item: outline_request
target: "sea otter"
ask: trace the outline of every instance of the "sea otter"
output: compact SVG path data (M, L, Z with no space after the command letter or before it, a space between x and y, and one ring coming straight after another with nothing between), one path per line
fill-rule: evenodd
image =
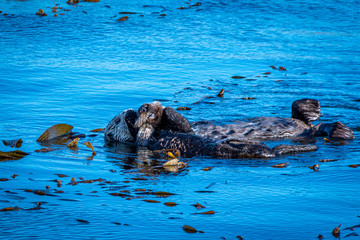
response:
M137 111L129 109L114 117L105 130L105 141L108 143L121 142L133 143L139 146L145 146L150 149L155 150L175 148L179 150L184 157L189 157L200 155L227 158L270 158L277 155L300 152L313 151L318 148L313 145L279 145L272 149L260 142L266 140L301 137L305 137L309 138L319 136L326 136L334 138L347 139L353 139L355 134L346 126L340 122L332 123L321 123L316 126L311 125L311 122L317 120L320 116L320 105L317 100L309 99L303 99L294 102L292 105L292 118L277 118L273 117L269 118L264 117L256 118L246 121L238 121L232 124L222 125L216 125L211 122L197 122L190 124L186 118L170 107L163 108L159 102L155 102L151 104L144 104Z

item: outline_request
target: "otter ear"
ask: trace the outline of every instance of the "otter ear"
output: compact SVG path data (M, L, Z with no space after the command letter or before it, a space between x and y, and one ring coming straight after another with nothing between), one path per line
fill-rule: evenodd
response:
M320 110L320 104L317 100L313 99L303 99L293 102L292 107L292 118L298 119L305 122L306 124L310 124L313 120L314 121L318 120L321 115Z

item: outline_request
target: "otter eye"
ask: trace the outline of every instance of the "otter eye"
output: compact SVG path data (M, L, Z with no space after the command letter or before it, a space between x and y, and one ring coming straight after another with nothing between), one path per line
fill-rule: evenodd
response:
M147 107L146 106L142 106L139 110L139 112L146 112L147 111Z

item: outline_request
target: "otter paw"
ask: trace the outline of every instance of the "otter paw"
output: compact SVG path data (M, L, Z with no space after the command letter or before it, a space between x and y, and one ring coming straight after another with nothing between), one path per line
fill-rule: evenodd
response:
M348 139L354 139L355 137L353 131L348 127L347 126L340 122L334 122L336 123L332 123L330 128L329 129L329 137L331 138Z

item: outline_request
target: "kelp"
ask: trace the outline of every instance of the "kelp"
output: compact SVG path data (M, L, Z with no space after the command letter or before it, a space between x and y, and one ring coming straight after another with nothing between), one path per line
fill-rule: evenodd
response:
M194 228L188 225L183 225L182 227L185 232L190 233L197 233L198 231Z
M78 148L77 145L80 139L81 138L75 138L74 140L67 144L67 147L71 149L77 149Z
M22 158L27 155L29 154L27 153L26 153L20 150L16 150L14 151L8 152L4 152L0 151L0 161L17 160L21 159Z
M217 97L223 98L224 96L224 94L225 90L223 89L221 89L219 93L218 92Z
M89 141L83 143L83 144L92 150L92 154L93 156L96 155L96 151L95 153L92 143L91 145L91 142L87 142Z
M49 141L57 137L59 137L68 134L73 128L73 126L66 124L57 124L48 128L36 141L40 142L44 142Z
M169 207L174 207L178 205L177 203L173 202L166 202L163 204Z
M334 228L332 232L332 234L335 238L339 238L340 236L340 228L342 224L338 225L340 226Z

